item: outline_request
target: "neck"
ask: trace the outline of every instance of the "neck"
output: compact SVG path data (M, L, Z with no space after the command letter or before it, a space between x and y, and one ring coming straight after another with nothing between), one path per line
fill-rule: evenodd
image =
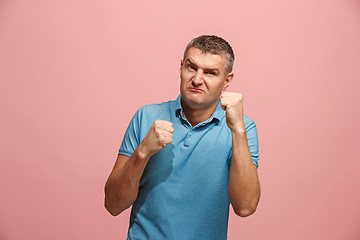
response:
M191 107L187 104L181 98L181 103L183 110L183 115L193 127L211 117L211 116L214 112L216 108L218 101L209 107L205 109L195 109Z

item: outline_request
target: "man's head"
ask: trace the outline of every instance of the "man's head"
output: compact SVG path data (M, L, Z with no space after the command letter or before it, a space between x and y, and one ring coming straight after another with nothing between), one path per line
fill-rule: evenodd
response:
M225 64L226 70L225 75L231 72L233 67L234 59L234 54L232 48L228 42L222 38L214 35L202 35L200 36L195 38L190 41L187 46L184 52L183 61L185 60L189 49L193 47L198 49L205 53L220 54L224 54L226 58L226 66Z
M234 55L230 46L226 41L219 37L213 36L200 36L191 41L186 48L182 62L181 60L180 75L181 80L180 87L180 91L182 98L182 103L192 109L214 109L219 99L222 92L226 90L233 78L232 68L234 59Z

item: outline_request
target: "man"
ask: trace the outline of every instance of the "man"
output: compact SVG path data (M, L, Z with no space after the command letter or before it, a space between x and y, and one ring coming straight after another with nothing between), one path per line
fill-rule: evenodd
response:
M257 173L258 145L256 125L252 120L243 114L243 96L239 93L224 92L234 77L232 70L234 56L231 46L221 37L204 35L193 39L186 48L180 68L180 94L176 100L159 104L145 105L136 112L127 129L115 165L105 185L105 207L112 215L116 216L132 205L128 235L128 239L207 239L227 239L228 216L230 202L237 216L245 217L251 215L256 209L260 196L260 186Z

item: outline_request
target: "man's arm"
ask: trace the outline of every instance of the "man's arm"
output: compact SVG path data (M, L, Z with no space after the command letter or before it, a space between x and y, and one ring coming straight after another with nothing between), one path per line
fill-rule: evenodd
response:
M155 121L144 139L135 150L131 156L131 157L119 154L112 171L109 176L105 185L105 208L114 216L119 214L133 204L137 197L141 177L148 161L150 157L172 142L172 133L174 130L171 122L160 120L155 120Z
M247 140L243 117L243 99L241 93L229 93L227 92L222 94L221 99L222 106L226 113L227 124L231 130L232 134L232 162L230 167L228 191L231 204L236 214L242 217L248 216L254 213L260 198L260 183L258 177L256 166L253 164Z

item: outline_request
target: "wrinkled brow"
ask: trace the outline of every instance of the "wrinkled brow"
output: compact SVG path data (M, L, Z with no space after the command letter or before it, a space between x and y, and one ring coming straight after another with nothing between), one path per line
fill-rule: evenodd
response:
M217 68L206 68L203 70L210 72L210 71L214 72L219 73L219 69ZM187 57L186 62L187 62L196 67L199 67L197 65L188 58Z

